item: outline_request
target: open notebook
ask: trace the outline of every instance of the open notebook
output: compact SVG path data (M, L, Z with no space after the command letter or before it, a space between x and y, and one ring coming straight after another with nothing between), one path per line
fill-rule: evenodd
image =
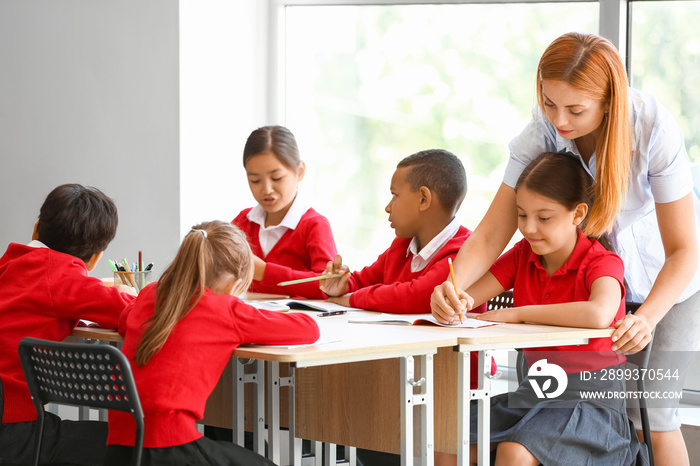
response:
M375 316L358 318L352 318L347 321L351 323L380 324L391 325L431 325L454 328L477 328L500 324L497 322L492 322L479 320L472 318L464 317L461 323L453 324L443 324L439 322L430 314L422 314L402 315L381 313Z

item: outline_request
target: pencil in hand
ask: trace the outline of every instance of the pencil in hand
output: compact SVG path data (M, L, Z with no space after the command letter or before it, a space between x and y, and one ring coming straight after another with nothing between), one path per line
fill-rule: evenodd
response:
M300 279L281 282L276 285L278 286L285 286L303 283L323 280L331 278L342 277L344 274L333 274L331 275L324 275L311 277Z
M451 280L456 294L459 295L458 287L457 285L452 262L452 259L448 257L448 262L450 273ZM463 318L462 314L461 309L461 307L459 313L459 318L461 324L463 322Z

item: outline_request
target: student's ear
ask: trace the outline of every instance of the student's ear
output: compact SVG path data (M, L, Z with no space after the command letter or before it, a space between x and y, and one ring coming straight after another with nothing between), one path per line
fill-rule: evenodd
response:
M32 236L31 238L33 240L31 241L38 240L39 237L38 232L38 224L39 222L37 221L34 226Z
M230 289L229 289L227 294L236 296L241 294L245 291L244 289L240 289L241 287L240 286L242 282L242 278L237 278L237 279L230 283Z
M297 178L299 182L304 178L305 172L305 162L301 160L297 169Z
M88 271L93 271L100 259L102 258L104 251L101 251L101 252L93 254L90 259L86 262L86 267Z
M588 205L585 203L579 203L574 210L574 217L573 221L574 225L579 226L583 221L586 217L588 212Z
M432 202L432 193L429 188L425 186L421 186L419 190L420 202L419 211L426 211L431 206Z

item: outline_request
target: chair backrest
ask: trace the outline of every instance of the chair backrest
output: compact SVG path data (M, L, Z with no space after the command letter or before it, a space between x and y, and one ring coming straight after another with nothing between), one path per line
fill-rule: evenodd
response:
M31 396L37 411L38 419L43 427L44 403L51 402L76 406L83 406L129 412L133 415L136 425L136 433L135 446L132 464L139 464L141 455L143 440L143 413L130 365L126 357L115 347L98 344L56 342L27 337L21 340L19 347L19 356ZM42 437L38 434L36 457L37 462Z
M643 439L647 446L649 458L649 465L654 466L653 454L653 450L651 442L651 431L648 416L646 398L640 397L638 401L640 410L640 415L642 426ZM652 336L651 340L643 350L636 353L627 355L627 361L637 366L641 369L647 369L652 348L654 332L652 330ZM627 314L634 314L643 303L627 302L625 304ZM644 377L640 377L637 381L637 388L639 392L645 392L645 386Z
M502 293L489 300L487 304L487 310L494 310L504 308L509 308L514 307L513 296L512 290L509 290Z

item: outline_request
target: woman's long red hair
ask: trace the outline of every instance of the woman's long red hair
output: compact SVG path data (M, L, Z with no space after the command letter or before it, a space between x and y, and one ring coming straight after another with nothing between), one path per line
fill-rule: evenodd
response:
M596 196L585 231L588 236L600 237L611 230L626 195L628 178L632 155L632 148L628 94L628 81L622 60L617 50L608 40L592 34L568 33L558 38L548 46L541 58L538 67L537 92L538 102L544 113L544 100L542 92L542 80L550 80L566 82L580 92L590 98L602 101L607 109L596 143Z

